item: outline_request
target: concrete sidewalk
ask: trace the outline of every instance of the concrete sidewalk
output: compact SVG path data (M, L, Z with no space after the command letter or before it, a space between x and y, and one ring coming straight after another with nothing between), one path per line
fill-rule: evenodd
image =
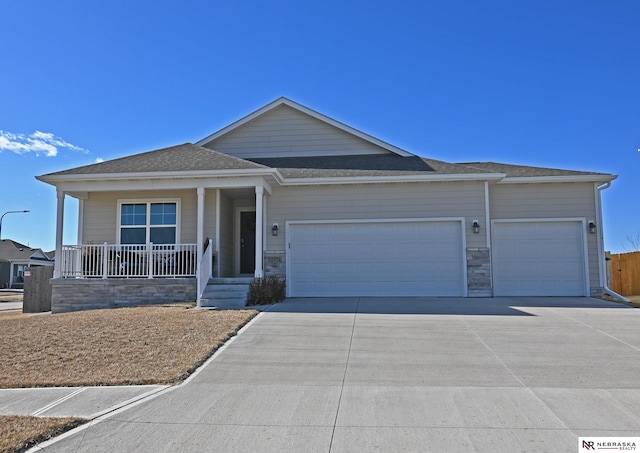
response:
M22 312L23 306L23 302L21 301L0 301L0 312L5 311L18 311Z
M23 389L0 389L0 415L24 415L61 417L68 416L82 417L91 420L114 411L165 389L168 386L152 385L144 386L112 386L90 387L62 387Z
M48 452L102 452L125 451L148 452L199 451L228 452L334 452L407 451L448 452L577 452L578 436L640 436L640 311L627 306L588 298L501 298L497 299L363 298L359 299L298 299L279 304L255 318L217 357L186 384L160 391L136 404L109 413L59 439L36 448Z

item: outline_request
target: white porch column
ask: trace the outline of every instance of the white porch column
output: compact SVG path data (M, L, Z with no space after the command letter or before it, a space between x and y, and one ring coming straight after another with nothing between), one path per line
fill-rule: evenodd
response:
M55 249L56 249L53 278L61 278L61 269L63 258L62 252L64 208L65 192L58 188L57 189L57 205L56 228L56 232Z
M221 203L222 195L220 189L216 189L216 211L215 218L216 222L215 227L215 248L212 250L217 253L213 266L212 271L213 275L217 277L221 277L221 260L222 256L221 249L221 242L220 238L221 234Z
M204 249L204 212L205 190L203 187L198 187L197 190L197 249L198 263L199 261Z
M9 270L10 268L9 277L9 288L11 288L14 281L14 269L16 266L11 260L9 263Z
M264 187L260 186L256 186L255 190L256 194L256 229L255 252L255 278L261 278L264 276L263 267L263 249L264 227L264 220L263 216L264 204Z
M79 199L78 214L78 221L77 244L81 246L84 242L83 237L84 233L83 232L84 206L85 199L81 198Z

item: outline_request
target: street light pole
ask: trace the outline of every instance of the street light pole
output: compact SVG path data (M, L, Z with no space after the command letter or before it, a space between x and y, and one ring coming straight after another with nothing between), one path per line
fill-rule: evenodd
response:
M0 241L1 239L1 235L2 221L5 215L12 213L26 213L31 212L28 210L24 210L20 211L7 211L0 216Z

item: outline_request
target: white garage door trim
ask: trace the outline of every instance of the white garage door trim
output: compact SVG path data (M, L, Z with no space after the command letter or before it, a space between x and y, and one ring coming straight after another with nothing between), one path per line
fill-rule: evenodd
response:
M460 292L455 296L462 297L467 297L466 247L466 236L465 219L461 217L444 217L440 218L406 218L384 219L351 219L329 220L293 220L285 222L286 234L287 239L286 252L287 296L292 297L296 296L294 288L294 282L292 276L292 252L291 247L292 231L296 226L307 225L327 225L350 224L379 224L402 223L429 223L429 224L446 222L447 223L458 223L459 229L460 275L461 279L460 284Z
M590 292L589 282L590 278L589 270L588 245L586 230L587 221L586 218L529 218L525 219L496 219L491 221L492 227L491 235L492 247L491 253L492 257L492 276L494 292L494 296L509 295L521 295L519 294L510 294L506 291L502 292L497 283L499 278L497 266L499 257L497 256L501 251L497 231L500 225L513 224L546 224L575 223L580 235L578 239L580 243L582 256L582 274L583 282L582 293L575 295L584 296L588 296ZM523 295L541 295L539 294L520 294Z

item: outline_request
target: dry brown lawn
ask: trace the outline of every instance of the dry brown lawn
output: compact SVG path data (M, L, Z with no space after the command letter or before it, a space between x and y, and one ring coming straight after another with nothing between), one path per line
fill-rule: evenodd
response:
M22 416L0 416L0 453L16 453L25 451L38 443L43 442L51 438L75 427L85 422L84 420L69 417L65 418L53 418Z
M251 310L195 310L184 304L161 306L152 306L29 316L15 314L0 316L0 388L59 386L120 385L147 384L173 384L185 379L229 338L259 312Z
M5 319L17 318L21 318L25 317L32 316L31 314L23 314L22 311L18 310L7 310L5 311L0 311L0 322L1 322Z
M62 314L26 315L18 311L0 312L0 388L55 386L120 385L133 384L174 384L186 378L220 346L259 312L251 310L233 311L191 310L189 304L100 310ZM55 418L16 416L0 416L0 453L14 453L26 451L30 447L76 427L86 421L78 418Z

